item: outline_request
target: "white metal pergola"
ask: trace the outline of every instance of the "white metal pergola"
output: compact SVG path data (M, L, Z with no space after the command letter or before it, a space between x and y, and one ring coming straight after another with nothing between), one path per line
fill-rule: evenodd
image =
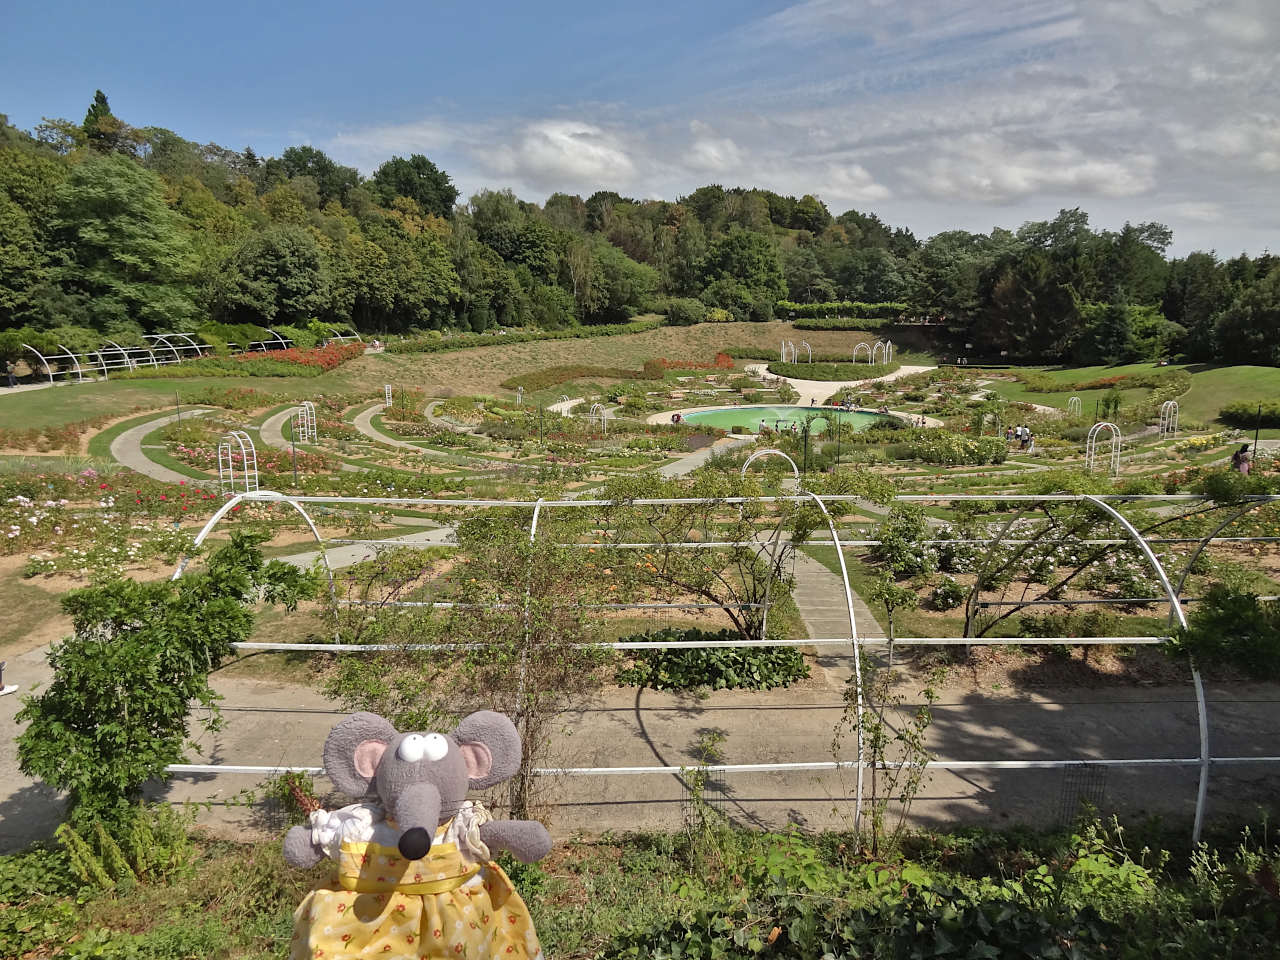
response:
M872 364L874 355L873 350L873 346L864 341L860 341L854 346L852 354L852 362L857 364L860 351L866 351L867 364Z
M1179 405L1177 401L1171 399L1163 403L1160 409L1159 428L1159 434L1162 438L1176 436L1179 428Z
M536 537L540 512L551 509L614 508L625 505L647 507L707 504L742 507L748 503L814 505L822 512L831 540L809 542L836 547L849 624L849 636L784 640L685 641L589 644L617 649L643 649L772 646L850 646L854 656L858 760L807 761L755 764L714 764L699 769L724 773L856 769L855 829L861 818L864 771L872 765L864 759L862 717L864 708L860 670L861 646L886 640L860 640L844 549L879 541L842 541L827 504L858 502L856 495L823 495L801 490L794 496L638 499L624 503L606 500L459 500L418 498L293 496L263 490L238 494L222 505L196 537L199 546L227 514L242 503L286 504L300 514L319 545L322 562L328 570L325 543L307 509L308 504L424 508L529 509L531 540ZM1138 549L1163 589L1171 626L1187 627L1182 594L1188 573L1202 551L1219 536L1229 525L1261 505L1280 502L1280 497L1252 497L1200 540L1176 587L1150 545L1160 540L1146 538L1113 504L1150 501L1203 503L1207 498L1194 495L997 495L923 494L896 496L898 502L953 502L976 501L1027 505L1074 502L1087 505L1121 528L1124 538L1106 543L1128 544ZM1200 841L1212 766L1280 763L1280 756L1211 756L1209 716L1201 676L1193 661L1190 674L1195 689L1199 751L1198 757L1016 760L1002 759L976 761L930 760L928 767L945 770L1058 769L1087 766L1133 768L1195 766L1199 772L1192 842ZM395 646L324 644L280 644L247 642L232 645L237 649L371 653L379 650L466 649L470 644ZM166 768L171 774L244 773L268 775L289 771L322 772L322 768L212 764L175 764ZM611 776L616 775L679 775L683 768L668 766L637 767L569 767L537 770L537 775ZM1017 638L1017 643L1090 645L1099 644L1159 644L1169 637L1144 637L1095 637ZM1005 644L1010 638L900 638L898 644L923 646ZM731 543L696 543L578 544L584 547L623 549L687 547L702 549L745 544ZM777 551L782 520L771 539L748 543L758 550ZM981 541L993 547L1003 542L1014 523L1010 520L995 537ZM667 604L612 604L619 608L663 608ZM188 561L183 559L173 577L180 577ZM758 451L751 460L781 451ZM376 541L335 541L410 546Z
M225 494L250 494L259 490L256 450L252 439L245 431L232 431L221 438L218 447L219 489ZM238 450L240 470L238 475L236 468Z
M1115 424L1108 422L1098 422L1090 430L1086 439L1085 468L1088 473L1095 470L1098 439L1103 430L1109 430L1110 436L1109 473L1114 476L1119 474L1122 438L1119 428Z
M1072 395L1068 400L1067 411L1068 416L1078 417L1082 415L1082 406L1080 397Z
M292 420L293 439L299 442L317 442L318 436L316 414L313 402L305 399L294 412Z

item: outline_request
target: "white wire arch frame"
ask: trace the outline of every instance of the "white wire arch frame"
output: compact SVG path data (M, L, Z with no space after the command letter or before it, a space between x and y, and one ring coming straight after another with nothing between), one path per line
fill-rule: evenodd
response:
M593 404L589 411L588 416L589 421L594 421L598 416L602 434L607 433L607 428L606 421L607 413L606 409L602 403L597 402Z
M105 348L109 347L120 355L122 363L122 369L128 369L131 367L129 355L119 344L109 339L104 341L103 346L100 346L96 354L103 373L104 379L108 377L107 370L108 370L104 355Z
M77 382L85 382L87 378L85 378L77 356L62 344L58 344L59 349L69 357L73 365Z
M744 462L740 471L740 478L745 478L748 469L756 460L771 456L778 456L787 461L793 472L794 479L799 482L801 478L801 473L797 464L789 455L777 448L767 448L753 452Z
M852 356L852 362L857 364L860 349L865 349L867 353L867 360L868 364L872 364L873 352L872 345L864 341L861 341L854 346Z
M167 339L164 335L151 334L142 336L144 340L153 341L157 344L162 345L173 355L173 360L156 360L156 364L181 363L181 357L177 350ZM152 354L154 359L155 354L153 349Z
M239 447L242 458L241 463L244 488L243 493L258 492L258 473L255 447L251 437L243 431L235 430L225 435L220 439L218 448L219 460L219 483L224 492L236 493L235 486L235 475L233 453L230 443L234 440ZM226 460L227 466L224 480L223 458L222 453L225 448L227 455Z
M1160 409L1159 432L1160 437L1171 436L1176 436L1179 428L1179 405L1177 400L1171 399L1164 402Z
M1118 475L1120 470L1120 459L1122 436L1119 428L1116 424L1109 422L1098 422L1091 427L1086 440L1085 467L1086 472L1093 472L1096 465L1096 451L1098 436L1104 428L1109 429L1111 433L1110 471L1111 475Z
M842 584L844 589L853 655L855 694L855 725L858 757L856 779L854 830L859 831L863 802L865 758L864 753L864 706L861 667L861 651L853 602L853 593L850 585L847 567L836 525L821 497L814 492L801 489L801 493L811 498L817 505L827 523L839 563Z
M1210 748L1207 706L1202 678L1194 660L1190 659L1190 666L1196 697L1200 745L1199 768L1200 772L1192 836L1193 845L1198 844L1201 836L1206 803L1210 769ZM1170 622L1176 621L1181 628L1186 629L1188 625L1179 595L1170 582L1166 571L1145 539L1132 523L1116 509L1095 496L1086 495L1082 498L1110 516L1121 526L1143 553L1168 597Z
M206 347L198 343L186 333L175 333L171 336L181 337L187 341L194 350L197 358L203 356Z
M894 345L892 341L887 339L883 342L885 343L884 362L889 363L893 361Z
M302 505L285 495L269 491L254 491L254 498L248 502L272 502L273 499L290 505L301 515L317 544L320 558L326 573L330 595L336 602L336 588L334 574L327 557L325 542L312 518ZM219 507L193 540L193 548L198 548L226 515L237 506L245 502L247 494L236 494ZM182 576L191 558L190 555L184 555L180 560L170 580L175 582Z
M877 352L879 352L881 358L880 362L884 363L888 362L884 359L885 349L884 341L876 340L871 348L870 363L875 366Z
M294 344L292 338L286 338L269 328L264 328L268 333L275 337L275 341L282 345L282 349L287 349Z
M55 382L53 373L45 356L35 348L23 342L21 346L25 349L30 351L38 357L43 367L51 385Z
M807 353L807 363L813 363L813 353L811 345L806 341L802 340L800 345L806 349Z
M1067 416L1081 416L1082 412L1081 397L1073 395L1068 399L1067 412Z

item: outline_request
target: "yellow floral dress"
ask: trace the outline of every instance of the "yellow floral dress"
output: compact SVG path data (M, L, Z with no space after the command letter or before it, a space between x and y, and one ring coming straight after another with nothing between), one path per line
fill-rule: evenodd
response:
M331 882L310 892L294 914L294 931L289 960L365 960L369 958L448 958L452 960L536 960L543 956L529 911L503 870L489 859L489 851L479 837L479 825L491 818L481 805L467 800L454 818L438 828L430 852L420 860L404 860L396 845L400 833L375 804L358 804L333 812L317 811L311 815L313 838L338 865Z

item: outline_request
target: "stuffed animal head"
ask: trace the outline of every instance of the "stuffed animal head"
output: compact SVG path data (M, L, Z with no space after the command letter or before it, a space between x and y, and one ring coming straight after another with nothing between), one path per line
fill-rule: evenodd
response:
M470 789L485 789L510 778L518 770L521 758L521 742L514 724L503 714L481 710L465 718L452 732L398 732L387 719L369 712L354 713L337 724L327 737L323 753L325 771L339 790L357 799L377 794L389 819L393 819L402 831L398 844L401 854L410 860L422 858L429 851L437 827L455 816Z

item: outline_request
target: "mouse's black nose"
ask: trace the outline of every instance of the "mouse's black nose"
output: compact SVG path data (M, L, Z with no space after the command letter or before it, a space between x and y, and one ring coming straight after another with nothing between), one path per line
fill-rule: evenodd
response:
M415 860L419 859L426 855L432 844L432 836L425 828L415 827L404 832L398 842L398 848L400 852L406 859Z

